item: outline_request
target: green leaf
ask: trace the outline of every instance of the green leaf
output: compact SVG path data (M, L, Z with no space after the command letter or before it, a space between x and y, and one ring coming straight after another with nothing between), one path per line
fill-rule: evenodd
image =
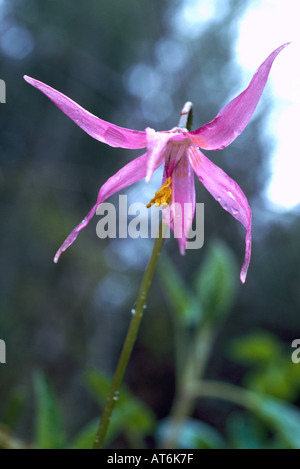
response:
M300 388L300 369L299 365L292 362L290 356L291 355L288 355L288 359L286 365L286 378L290 388L293 392L293 398L295 399L298 397Z
M281 342L273 335L269 333L259 331L249 336L234 340L229 349L229 356L237 362L250 367L251 365L251 370L247 373L244 382L245 386L261 394L269 395L291 401L297 398L300 385L300 368L291 361L290 352L290 347L286 350Z
M203 263L196 275L194 284L196 292L201 302L205 318L211 321L217 321L227 314L232 306L235 300L238 282L238 271L235 259L230 249L223 243L219 241L215 241L211 246Z
M56 396L42 373L36 373L34 377L34 384L37 403L36 410L36 444L39 449L58 449L63 447L65 440L65 436L63 428L63 418L60 406Z
M151 410L146 405L137 398L124 386L123 386L120 392L119 398L115 406L108 431L108 439L112 439L120 433L125 431L130 432L131 436L135 434L138 435L145 435L153 430L155 418ZM86 373L86 378L88 387L101 407L104 406L110 387L111 379L97 370L91 370Z
M105 405L106 398L110 389L111 379L103 373L95 369L91 369L85 373L85 377L88 389L89 389L100 406Z
M211 426L201 421L195 419L189 418L182 423L180 430L178 433L177 448L184 449L220 449L225 447L225 442L221 435ZM158 430L158 437L160 441L167 441L171 438L172 440L173 424L169 419L165 419L160 424Z
M77 435L74 439L70 446L71 449L90 449L94 446L93 445L98 428L99 424L99 418L92 421L83 428Z
M158 267L158 271L164 290L167 301L176 315L178 320L180 323L188 326L199 323L202 318L202 309L201 304L197 299L178 271L170 259L164 254L161 259Z
M292 400L295 396L295 391L288 381L287 370L288 372L286 361L279 358L277 363L274 361L267 366L252 371L247 374L245 380L245 386L255 391L260 394L265 394L285 400Z
M254 395L251 400L252 400L253 411L257 413L273 430L279 434L282 439L286 443L289 448L296 449L300 449L300 412L296 407L281 400L267 396L260 396Z
M248 336L237 339L234 340L230 347L229 353L231 358L243 365L251 365L256 364L263 366L270 363L275 358L279 356L280 352L280 348L278 343L278 339L271 334L259 331Z
M6 403L3 415L1 419L1 423L12 429L18 420L24 408L27 396L26 389L19 387L12 391Z
M259 419L253 414L237 411L230 414L227 420L227 431L230 447L233 449L275 449L279 447L281 440L279 441L275 438L269 439L269 429L262 423L261 419Z

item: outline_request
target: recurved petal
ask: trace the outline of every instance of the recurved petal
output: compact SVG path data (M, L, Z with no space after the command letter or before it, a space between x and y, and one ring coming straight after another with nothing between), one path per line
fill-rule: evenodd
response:
M56 263L61 255L76 239L80 231L87 226L87 225L96 212L98 206L106 200L110 196L124 188L142 179L146 176L147 166L147 152L145 154L133 160L122 168L114 175L107 180L100 189L98 195L96 203L85 218L82 221L71 233L64 242L55 255L54 262Z
M211 150L217 150L222 149L230 144L244 129L248 123L259 101L268 78L269 73L274 60L280 51L290 43L286 43L281 46L272 52L264 62L260 66L254 75L248 87L240 94L231 101L225 107L224 106L213 120L196 130L189 133L190 136L194 143L201 148Z
M194 173L186 154L182 159L180 163L175 169L172 174L172 181L171 185L172 193L172 201L169 207L164 210L164 219L171 227L178 242L181 254L184 254L190 229L192 225L195 209L195 194Z
M229 212L232 216L242 223L246 230L245 245L245 259L240 274L241 283L245 282L250 261L251 255L251 210L245 195L236 182L232 179L222 170L208 159L200 151L192 147L189 150L189 154L190 162L200 181L225 210Z
M40 81L34 79L24 75L25 80L45 94L49 98L69 117L80 127L87 133L98 141L105 143L113 147L119 147L132 149L145 148L147 144L146 131L139 131L123 128L105 121L95 116L83 108L65 95Z

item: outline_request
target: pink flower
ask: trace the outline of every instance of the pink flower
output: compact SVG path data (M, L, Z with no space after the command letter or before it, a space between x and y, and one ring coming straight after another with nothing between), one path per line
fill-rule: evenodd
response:
M98 118L87 111L66 96L43 83L27 76L23 78L46 95L68 116L86 132L94 138L113 147L119 147L131 149L147 148L146 153L127 164L105 182L99 191L96 203L88 214L67 238L55 255L54 261L57 262L60 256L75 240L78 234L89 222L102 202L118 191L144 178L148 182L156 169L164 164L163 184L150 203L166 206L165 212L167 221L175 233L181 231L178 240L181 253L185 251L188 233L194 216L195 202L194 171L205 187L224 209L240 222L246 228L245 249L245 257L240 276L241 282L245 282L251 255L251 211L246 197L238 184L207 158L199 149L218 150L225 148L242 132L248 123L258 103L264 88L273 62L277 55L288 44L284 44L271 53L255 73L248 87L224 107L220 111L213 120L194 131L189 132L186 128L176 127L168 131L157 132L151 128L141 131L122 128ZM183 213L178 217L176 212L179 208ZM183 113L188 112L185 107Z

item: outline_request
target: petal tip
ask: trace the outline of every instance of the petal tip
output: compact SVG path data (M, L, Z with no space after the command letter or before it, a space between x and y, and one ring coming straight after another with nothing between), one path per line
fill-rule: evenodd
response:
M60 249L56 252L54 259L53 258L53 262L56 264L57 264L61 254Z
M24 75L23 78L26 82L30 83L34 80L32 78L26 75Z
M240 276L240 280L242 284L245 284L247 275L247 272L241 271Z
M180 254L183 256L186 254L186 240L185 238L182 243L182 240L183 239L178 239L179 247Z

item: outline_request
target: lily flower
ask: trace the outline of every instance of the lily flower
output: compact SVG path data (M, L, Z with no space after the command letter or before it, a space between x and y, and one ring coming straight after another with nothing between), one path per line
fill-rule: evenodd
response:
M148 205L161 205L165 210L165 218L170 225L178 239L179 247L182 255L185 251L187 236L194 216L195 202L194 171L201 182L221 206L246 228L245 247L245 256L240 275L241 283L245 282L251 255L251 211L246 197L238 184L221 169L209 160L200 150L219 150L226 147L241 134L248 123L258 103L268 78L269 73L274 60L278 54L287 44L284 44L271 53L258 69L245 90L223 107L213 120L194 131L189 131L185 128L175 127L168 131L156 131L150 128L140 131L123 128L105 121L93 115L62 93L35 79L24 76L26 81L41 91L49 98L69 117L90 136L113 147L132 149L147 148L146 152L123 167L103 184L99 191L96 203L82 221L70 234L56 253L54 262L57 262L60 256L75 240L78 234L90 221L100 204L113 194L144 178L149 182L154 171L162 165L164 166L162 186ZM187 103L181 114L188 114L191 103Z

